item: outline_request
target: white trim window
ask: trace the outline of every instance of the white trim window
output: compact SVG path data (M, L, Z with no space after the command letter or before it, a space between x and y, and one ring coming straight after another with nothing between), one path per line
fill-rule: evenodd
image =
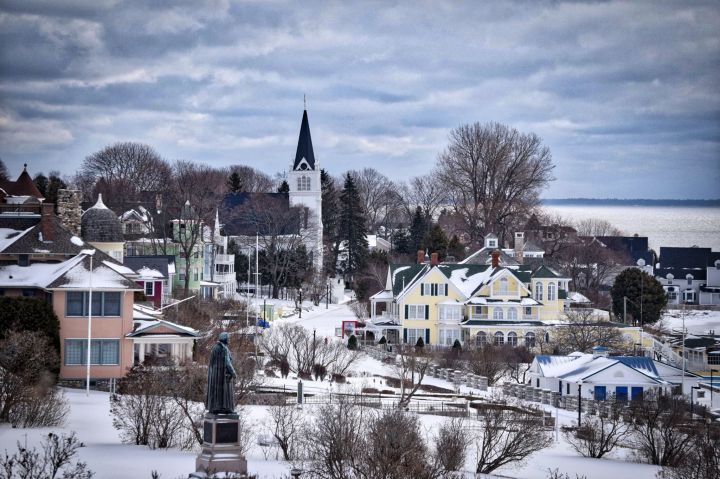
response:
M493 340L493 344L496 346L503 346L504 344L504 333L500 331L497 331L494 335Z
M504 319L504 315L503 308L499 307L495 307L494 309L493 307L493 319L496 320L502 320Z
M550 282L548 285L548 292L547 297L548 295L548 301L552 301L556 300L556 286L554 282Z
M535 298L538 302L543 300L543 287L542 282L539 281L535 283Z
M96 365L119 365L119 339L92 339L91 364ZM64 365L84 365L87 361L87 339L66 339L64 351Z
M513 347L516 347L518 343L518 338L516 333L512 331L507 333L507 344Z
M476 344L479 346L486 346L488 341L486 332L482 331L478 331L476 335Z
M509 307L507 311L507 319L510 320L517 320L518 318L517 312L517 308L513 307Z
M536 338L535 333L531 332L527 332L525 335L525 347L530 348L536 347L535 346L536 342Z
M420 337L425 341L426 337L425 329L413 328L407 328L407 343L405 344L415 345Z
M154 282L152 281L146 281L144 284L145 296L153 296L154 294Z
M418 320L422 319L422 320L426 319L426 311L427 305L406 305L406 319L411 320Z
M309 177L305 176L300 176L302 177L298 177L297 182L298 191L310 191L311 187L311 181Z
M499 281L499 294L507 294L509 290L508 285L508 278L506 277L501 277Z
M456 340L460 341L460 330L454 329L439 329L439 345L452 346Z
M439 305L439 320L460 321L462 318L462 305Z

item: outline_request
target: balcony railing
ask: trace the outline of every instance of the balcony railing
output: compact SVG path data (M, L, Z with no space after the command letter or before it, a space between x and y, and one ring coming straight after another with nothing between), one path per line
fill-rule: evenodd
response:
M471 321L472 320L485 320L489 319L488 315L486 314L474 314L470 316Z
M224 254L216 254L215 257L215 264L234 264L234 255Z

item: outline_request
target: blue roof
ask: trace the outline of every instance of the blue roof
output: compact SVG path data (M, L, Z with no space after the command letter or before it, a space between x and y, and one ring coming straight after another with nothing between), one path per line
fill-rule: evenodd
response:
M634 356L620 356L611 358L616 360L622 363L627 366L637 370L645 370L651 372L655 377L659 377L659 373L655 365L654 361L650 358L646 357Z

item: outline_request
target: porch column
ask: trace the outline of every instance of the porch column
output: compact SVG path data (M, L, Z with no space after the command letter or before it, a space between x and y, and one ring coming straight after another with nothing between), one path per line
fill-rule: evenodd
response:
M144 363L145 355L145 345L144 343L140 343L139 346L139 364L143 364Z

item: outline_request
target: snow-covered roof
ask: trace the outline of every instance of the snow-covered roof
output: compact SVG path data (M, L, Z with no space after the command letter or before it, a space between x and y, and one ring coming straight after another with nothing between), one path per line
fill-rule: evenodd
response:
M371 296L370 299L379 300L392 300L393 296L392 291L387 290L383 290Z
M139 279L163 279L164 277L163 273L155 269L150 268L146 267L143 267L137 271L138 276L139 274Z
M596 356L590 354L574 353L573 355L563 356L556 356L540 355L535 358L539 371L543 376L557 378L570 382L578 382L589 378L609 368L618 366L629 368L641 374L654 382L665 383L671 378L676 376L677 368L670 370L665 365L647 357L625 356L612 357Z
M502 301L494 300L484 297L473 297L468 300L465 304L480 305L507 306L539 306L542 304L535 299L528 297L524 297L517 300L504 300Z
M126 335L129 337L147 336L160 337L171 337L179 335L184 336L198 337L200 334L198 330L161 319L149 320L137 319L133 318L134 328L132 332ZM167 328L176 332L176 334L168 333L159 333L153 334L152 331L162 327Z
M567 296L567 300L570 302L575 303L591 303L591 301L585 296L578 292L569 292Z
M465 268L454 269L450 274L449 279L461 292L465 297L469 297L483 285L489 281L493 274L494 268L485 268L484 270L478 271L472 268L464 267ZM445 265L438 265L441 269Z
M0 228L0 251L2 251L25 234L33 228L32 227L22 230L15 229L9 228Z
M71 268L75 266L82 260L82 256L79 255L66 261L59 263L33 263L27 266L10 265L0 266L0 287L27 287L44 288Z

